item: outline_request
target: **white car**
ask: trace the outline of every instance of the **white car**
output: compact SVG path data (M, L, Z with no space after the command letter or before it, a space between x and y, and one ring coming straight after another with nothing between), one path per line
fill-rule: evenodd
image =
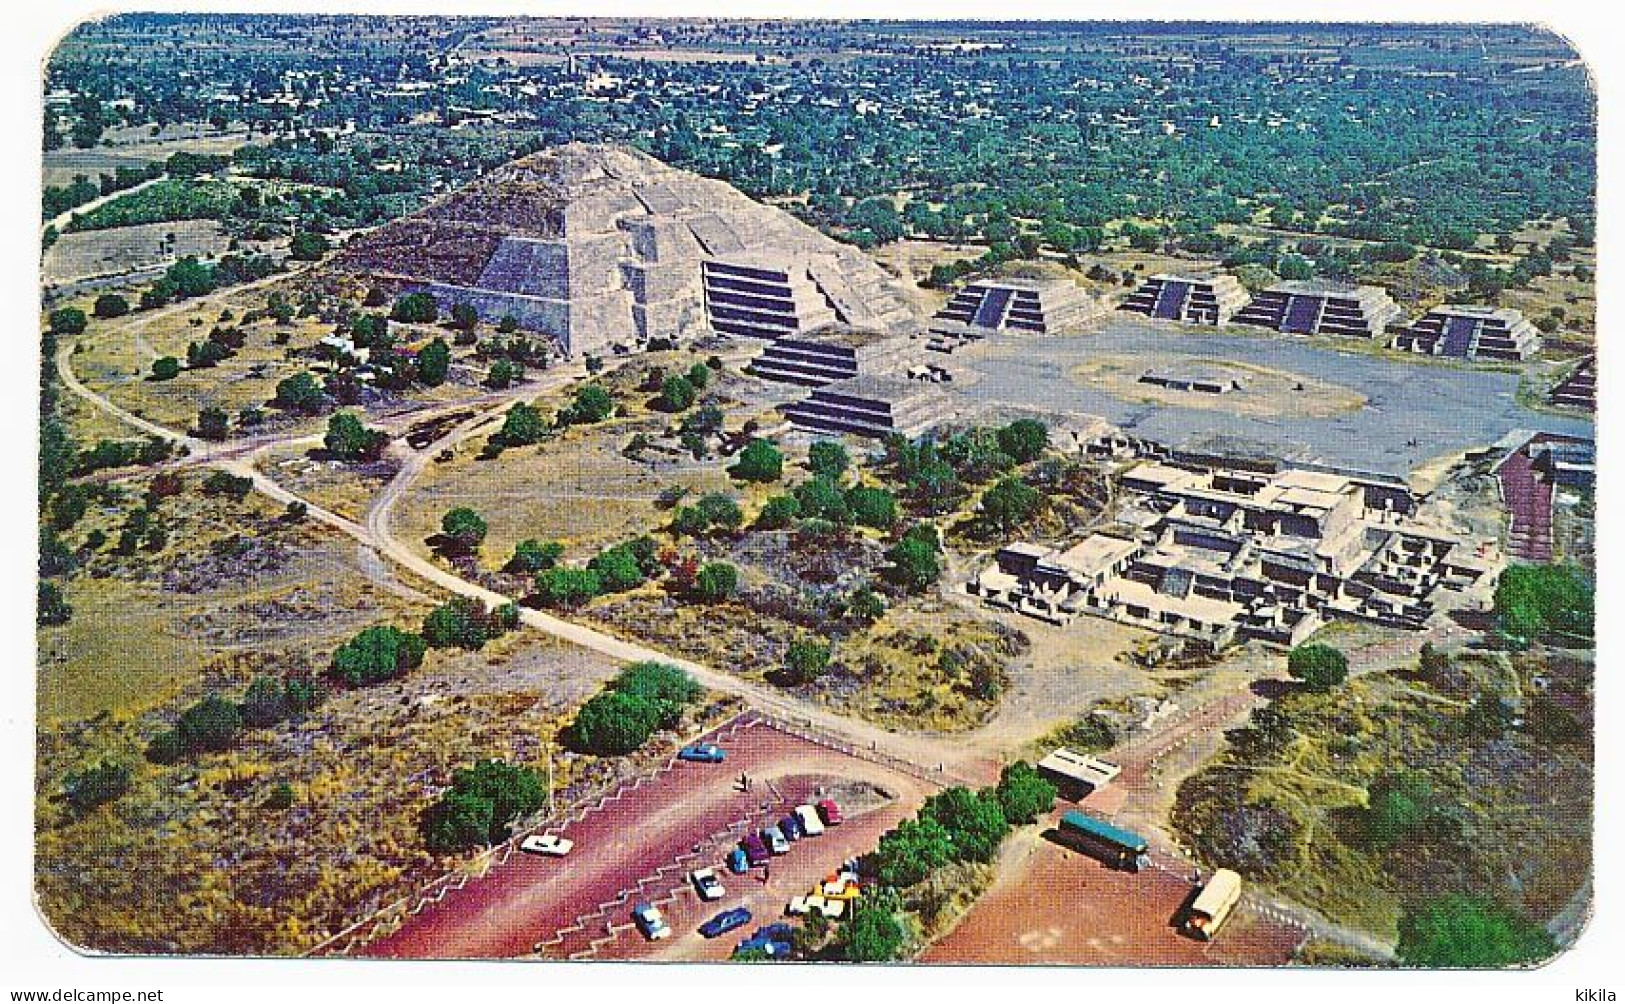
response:
M725 894L725 889L714 868L707 867L690 872L690 879L702 900L707 901L720 900Z
M524 838L520 845L521 850L528 853L554 857L563 857L573 849L574 841L551 834L534 834Z
M823 835L825 831L825 826L815 807L810 804L804 804L795 808L795 814L801 825L804 834L809 837L815 837Z

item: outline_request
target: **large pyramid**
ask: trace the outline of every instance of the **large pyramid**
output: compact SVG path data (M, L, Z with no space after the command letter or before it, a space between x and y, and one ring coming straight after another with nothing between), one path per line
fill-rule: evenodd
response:
M644 343L651 338L674 338L707 329L766 338L799 333L833 322L899 333L915 319L897 282L862 252L840 244L782 211L756 202L727 184L672 168L640 151L622 146L569 144L516 160L425 208L355 240L340 259L345 268L431 292L443 305L470 303L486 318L515 317L522 327L554 336L571 354Z

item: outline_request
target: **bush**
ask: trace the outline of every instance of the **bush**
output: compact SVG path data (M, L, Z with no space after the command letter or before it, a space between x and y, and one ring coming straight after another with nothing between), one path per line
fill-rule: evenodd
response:
M1026 463L1038 458L1048 444L1048 429L1044 423L1033 419L1019 419L998 430L996 438L1000 449L1018 463Z
M890 962L899 959L907 942L907 932L889 905L859 902L841 931L839 942L842 958L850 962Z
M58 335L79 335L87 328L88 320L84 312L78 308L72 307L64 307L52 311L48 316L48 322L51 333Z
M952 842L948 832L937 820L923 817L902 821L898 826L882 835L875 850L866 859L866 867L885 885L894 888L906 888L917 884L952 860Z
M151 368L152 378L157 381L164 381L173 379L179 374L181 367L178 359L171 356L165 356L153 361Z
M36 622L38 626L54 626L68 623L72 616L72 607L66 600L60 588L53 583L40 581L37 586Z
M766 483L776 481L782 476L783 454L769 441L759 438L753 438L740 453L737 463L731 468L730 473L741 480L759 483Z
M305 371L283 379L276 386L273 402L280 407L314 415L325 406L325 394L313 374Z
M854 520L854 515L846 494L834 480L823 477L816 477L795 487L794 493L800 516L805 519L822 520L842 526L851 524Z
M662 384L658 406L663 410L674 413L684 411L693 406L698 396L698 388L685 376L673 375L665 378Z
M831 658L831 650L829 645L809 639L798 639L791 642L786 653L784 670L787 681L792 685L802 685L810 683L822 676L827 671Z
M1451 894L1406 909L1400 918L1397 952L1401 961L1410 966L1449 968L1499 968L1536 962L1551 957L1557 948L1546 929L1503 907L1484 900Z
M178 731L171 729L158 734L149 742L145 755L152 762L162 765L169 765L178 762L185 753Z
M131 773L129 768L122 764L104 761L85 769L68 773L63 779L62 792L65 803L76 817L84 815L99 806L115 800L124 794L128 789Z
M625 755L641 747L655 731L674 726L680 717L682 705L693 701L701 693L698 686L685 672L666 664L646 662L630 665L603 691L583 705L565 735L565 741L576 750L601 756Z
M1288 672L1292 678L1301 682L1311 691L1326 692L1346 679L1348 666L1346 657L1339 649L1317 643L1300 646L1290 651L1288 659Z
M822 440L813 443L809 448L808 461L808 468L814 476L837 481L850 467L850 457L844 445L837 441Z
M790 526L798 516L800 510L799 503L794 497L786 495L777 495L768 499L759 513L755 524L759 529L768 530L784 529Z
M1010 824L1029 824L1053 809L1057 792L1056 787L1024 760L1019 760L1003 768L995 794L1005 818Z
M537 575L535 582L537 600L545 606L552 608L574 609L602 594L604 587L597 571L590 569L579 569L554 567L544 570Z
M702 692L700 686L684 671L668 664L652 661L633 663L620 672L612 683L614 689L649 699L664 701L679 705L690 703L699 698Z
M953 787L929 798L920 811L921 818L935 820L948 832L951 846L951 856L956 860L987 862L992 860L1009 828L996 791L975 791L962 787Z
M360 418L352 412L340 411L330 417L324 439L324 446L328 453L337 459L372 461L381 455L389 440L387 433L365 427Z
M234 744L243 724L242 714L237 705L217 695L210 695L182 712L176 726L182 750L188 753L199 752L218 752L229 748Z
M442 852L458 851L499 841L507 837L510 823L538 811L547 801L546 785L534 770L497 760L486 760L454 774L452 782L439 803L426 812L424 820L425 839L431 850Z
M913 592L920 592L932 585L940 578L942 571L937 548L917 537L906 536L886 552L886 559L892 563L884 573L890 580Z
M448 375L451 358L450 348L444 339L437 337L420 350L416 358L417 375L420 382L429 387L439 386L444 383Z
M318 261L330 250L330 244L326 237L320 234L306 231L301 231L293 235L290 246L289 256L293 261L312 262Z
M516 627L518 622L518 609L509 603L492 610L478 600L464 596L456 596L432 611L425 619L422 631L423 642L431 648L459 647L471 651L479 650L488 642L497 638Z
M560 413L559 420L561 425L584 424L591 424L607 420L615 412L615 403L613 397L601 387L595 384L578 387L573 404Z
M850 489L844 497L854 519L858 524L878 529L889 529L896 523L898 507L894 496L886 489L860 486Z
M130 304L126 298L118 294L110 293L98 296L94 303L93 312L97 318L108 319L124 316L130 312Z
M738 572L734 565L724 562L712 562L706 564L700 569L695 578L694 591L696 596L707 602L718 602L732 596L737 589L738 581Z
M433 296L425 292L413 292L400 297L393 306L390 317L392 320L405 323L431 323L438 319L438 305Z
M513 555L506 567L512 571L534 574L554 567L565 551L563 545L557 542L542 542L535 539L526 539L516 544Z
M1564 565L1512 565L1503 572L1495 591L1494 606L1498 627L1503 635L1520 646L1549 635L1585 640L1594 636L1594 590L1575 568Z
M363 630L336 650L332 659L331 672L349 686L362 686L394 678L421 665L427 646L420 636L389 626L373 626Z
M512 447L530 445L540 442L548 432L548 424L540 410L531 405L521 402L512 406L505 415L504 422L496 437L497 441L503 446Z
M456 507L445 513L441 522L442 531L451 549L459 553L468 553L477 549L485 538L488 528L486 522L479 514L469 507Z

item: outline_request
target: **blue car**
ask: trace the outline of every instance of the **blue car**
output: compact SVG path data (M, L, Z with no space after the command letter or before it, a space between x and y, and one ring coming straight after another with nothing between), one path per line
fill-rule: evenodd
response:
M723 763L727 754L720 746L710 743L700 743L687 746L681 749L677 755L680 760L699 763Z
M734 955L755 951L761 951L770 958L776 959L787 958L790 954L793 947L788 939L778 940L766 937L761 932L736 946Z
M747 873L751 867L748 856L743 848L735 847L728 856L727 865L731 873L738 875Z
M793 814L785 817L779 822L779 828L788 841L794 842L799 841L804 835L803 829L798 818Z
M702 937L713 938L748 924L752 918L752 914L747 908L739 907L722 912L700 925L698 929Z

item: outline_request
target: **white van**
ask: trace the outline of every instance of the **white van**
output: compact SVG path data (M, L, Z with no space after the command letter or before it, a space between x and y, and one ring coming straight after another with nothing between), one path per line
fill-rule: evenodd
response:
M804 804L795 808L795 814L801 825L804 834L809 837L821 836L825 831L825 826L815 807L810 804Z

